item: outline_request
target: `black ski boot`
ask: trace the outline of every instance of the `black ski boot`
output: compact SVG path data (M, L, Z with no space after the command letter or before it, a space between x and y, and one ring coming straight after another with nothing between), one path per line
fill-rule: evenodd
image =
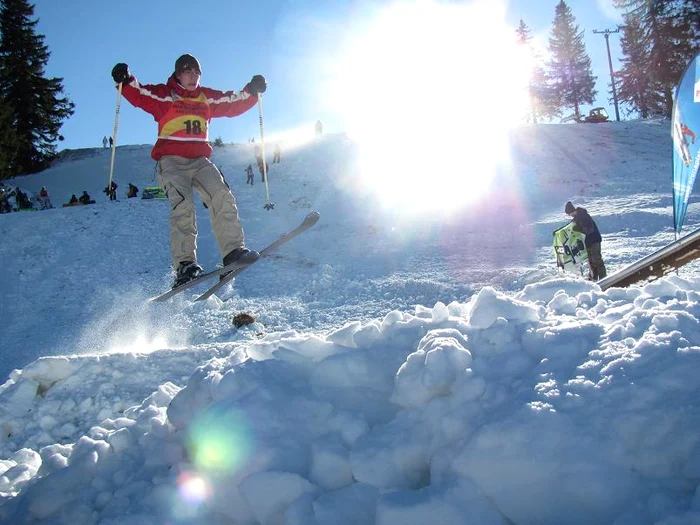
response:
M195 262L189 261L180 263L176 271L176 277L172 288L176 288L194 279L203 273L203 268Z
M259 252L243 247L232 250L226 255L223 260L224 267L225 266L235 263L246 264L251 264L257 260L260 256ZM230 272L220 275L220 280L223 280Z

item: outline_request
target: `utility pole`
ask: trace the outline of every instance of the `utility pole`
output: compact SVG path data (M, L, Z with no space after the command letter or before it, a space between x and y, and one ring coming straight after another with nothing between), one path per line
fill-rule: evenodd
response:
M604 29L603 31L593 30L593 33L599 34L603 34L606 42L607 52L612 89L614 105L615 107L616 121L620 121L615 81L611 57L609 41L609 35L615 33L619 33L619 28L615 30Z

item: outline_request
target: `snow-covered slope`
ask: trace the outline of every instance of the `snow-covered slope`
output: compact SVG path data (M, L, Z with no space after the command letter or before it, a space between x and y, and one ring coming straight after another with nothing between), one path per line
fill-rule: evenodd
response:
M254 187L246 186L244 168L254 161L251 145L230 145L216 149L214 159L235 191L249 246L262 247L296 225L312 208L322 215L316 227L237 277L235 285L205 303L192 303L196 289L161 305L146 301L169 287L168 202L123 198L128 182L143 188L156 182L148 145L118 147L115 172L121 201L109 203L104 193L111 158L108 150L69 151L50 170L12 182L31 192L46 184L56 206L86 189L97 201L96 205L0 215L2 358L0 374L10 378L0 389L0 486L0 520L57 523L160 523L167 521L214 523L426 523L440 516L440 523L654 523L666 518L693 519L699 428L694 394L700 365L697 301L698 263L688 266L681 275L641 289L601 291L592 283L556 278L550 233L568 220L562 210L567 199L590 210L604 235L603 254L610 273L672 240L669 124L665 121L543 126L516 129L501 153L508 160L486 193L456 213L386 211L371 190L359 184L358 145L344 135L334 135L282 150L282 164L272 166L269 191L274 210L266 210L267 196L258 173ZM200 263L211 268L221 260L202 205L198 207ZM454 170L465 177L479 177L475 152L454 152ZM251 310L259 322L241 331L231 326L234 313ZM210 436L222 437L212 450L225 472L198 456ZM694 195L687 215L687 231L700 224L700 208ZM437 173L429 173L413 184L451 186Z
M452 215L384 212L376 196L358 185L357 146L344 135L326 136L322 140L284 149L282 163L271 167L270 194L275 211L263 209L268 197L256 169L256 185L246 186L244 168L253 161L252 145L229 145L215 150L214 158L235 191L249 246L262 247L297 224L311 208L320 211L322 219L312 231L285 247L277 259L250 269L236 284L236 301L227 303L220 313L189 311L182 297L167 305L145 306L145 299L166 290L171 281L167 232L168 202L123 198L129 181L141 188L157 183L149 145L117 147L114 178L120 185L120 202L110 203L101 191L107 184L111 152L103 149L68 151L49 171L16 180L21 187L33 193L46 184L57 208L45 212L2 215L0 223L6 292L3 315L7 358L0 368L1 376L41 355L105 350L116 340L127 342L148 333L151 339L165 331L172 344L216 339L227 332L231 310L252 309L270 330L310 327L322 330L333 329L337 315L363 321L382 315L388 310L465 299L486 284L509 291L554 274L550 232L567 221L562 208L567 199L590 209L604 235L604 256L610 272L672 241L668 122L656 121L582 126L545 125L513 130L511 145L502 152L512 160L477 203ZM221 261L203 207L199 207L199 262L209 269ZM60 208L60 203L85 189L98 203L86 208ZM466 148L453 168L467 177L481 176L471 172L469 158L479 153ZM51 317L52 330L43 330L34 325L34 315ZM440 173L426 174L419 184L441 185ZM692 200L687 219L688 230L699 220Z

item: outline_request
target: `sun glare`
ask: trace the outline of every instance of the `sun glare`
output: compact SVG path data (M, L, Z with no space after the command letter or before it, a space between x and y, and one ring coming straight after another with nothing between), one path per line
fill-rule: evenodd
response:
M494 177L509 161L508 130L520 122L527 109L527 87L529 64L516 44L514 29L504 23L505 6L489 1L465 5L448 5L426 0L408 3L397 3L374 14L369 21L354 29L346 43L344 56L338 57L332 89L334 107L341 108L350 136L359 144L362 182L376 192L386 207L413 213L424 211L449 211L480 199Z
M284 144L285 150L288 152L312 141L315 137L315 123L311 122L294 128L273 133L265 136L266 149L272 149L274 143Z

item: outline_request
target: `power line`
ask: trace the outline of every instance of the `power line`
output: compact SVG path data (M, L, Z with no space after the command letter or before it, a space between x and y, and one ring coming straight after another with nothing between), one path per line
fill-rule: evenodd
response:
M618 122L620 121L616 88L614 75L611 57L609 41L609 35L615 33L619 33L619 28L615 30L606 29L601 31L597 30L593 30L593 33L599 34L603 34L606 42L607 52L612 89L613 98L615 109L616 119Z

